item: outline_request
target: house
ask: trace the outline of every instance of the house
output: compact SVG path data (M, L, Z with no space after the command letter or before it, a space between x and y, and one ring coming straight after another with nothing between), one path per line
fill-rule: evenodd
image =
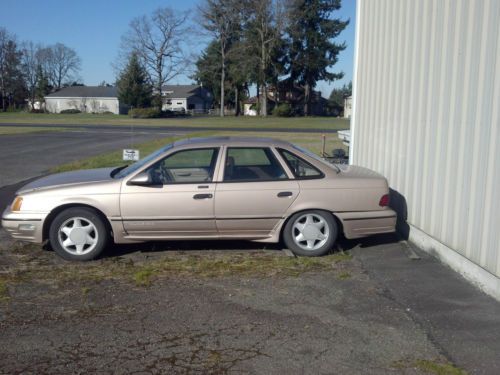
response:
M352 94L351 96L345 97L344 100L344 118L351 118L352 114Z
M392 190L391 204L398 212L398 227L403 236L437 257L500 301L500 140L500 52L499 5L498 0L414 1L384 0L382 4L369 0L357 0L357 13L350 157L352 163L370 168L386 176Z
M207 113L210 108L211 110L213 103L213 96L210 91L199 85L167 85L162 87L163 93L163 101L162 110L172 110L177 111L183 108L185 112L189 111L195 113Z
M270 111L277 104L286 103L291 106L296 114L304 114L304 108L305 90L304 86L299 85L290 79L284 79L277 84L277 86L270 86L268 89L268 97L271 104ZM311 115L324 115L326 110L327 99L323 98L320 91L311 90Z
M279 82L277 86L269 86L267 91L268 105L268 113L271 114L275 106L281 104L289 104L293 109L294 113L299 115L304 113L304 95L305 91L304 87L297 84L288 79ZM321 92L312 90L311 94L312 98L311 103L311 115L324 115L328 100L322 97ZM244 101L243 100L244 115L249 116L257 116L257 107L258 97L251 97Z
M48 112L55 113L59 113L64 110L73 109L88 113L99 113L110 112L116 114L120 114L120 106L117 94L117 88L110 86L70 86L61 89L55 92L45 96L45 107Z
M243 101L243 114L246 116L256 116L258 115L257 110L257 97L251 97Z

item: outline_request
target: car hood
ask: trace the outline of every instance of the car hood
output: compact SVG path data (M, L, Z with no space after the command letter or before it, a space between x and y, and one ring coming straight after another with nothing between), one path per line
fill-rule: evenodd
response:
M35 180L24 186L17 191L17 194L21 194L36 190L37 190L62 186L80 184L94 182L101 182L109 180L112 180L111 173L115 168L99 168L101 169L83 170L60 173L51 175Z

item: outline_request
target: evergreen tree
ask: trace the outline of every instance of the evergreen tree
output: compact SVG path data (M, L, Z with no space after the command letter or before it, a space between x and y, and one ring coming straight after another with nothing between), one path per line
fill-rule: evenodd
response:
M292 0L290 12L290 21L287 32L289 40L290 78L304 86L304 113L309 116L311 112L312 91L319 80L332 81L343 77L343 73L332 73L327 69L337 63L339 53L346 48L345 43L337 43L333 40L345 29L349 22L331 17L333 12L340 9L342 0Z
M21 61L21 51L19 50L14 36L8 33L6 29L0 27L0 110L6 111L7 108L15 106L17 104L23 104L26 96L26 89L25 87L22 73L20 69Z
M345 98L352 95L352 82L349 82L346 86L346 84L339 88L334 88L331 93L328 102L328 106L330 114L338 115L343 111L344 107L344 102Z
M45 96L50 93L51 89L47 75L45 74L41 65L38 65L37 70L37 77L36 94L36 98L41 102L39 103L43 103L44 101Z
M120 102L135 108L138 107L147 107L151 105L152 95L152 88L148 82L147 73L140 63L137 54L132 53L130 57L127 65L120 75L117 82L118 91L118 95Z

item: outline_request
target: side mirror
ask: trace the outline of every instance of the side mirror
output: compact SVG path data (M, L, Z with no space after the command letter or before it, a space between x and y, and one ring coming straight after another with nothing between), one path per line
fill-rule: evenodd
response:
M149 186L153 185L153 181L149 173L147 172L142 172L137 175L127 182L127 185L145 186Z

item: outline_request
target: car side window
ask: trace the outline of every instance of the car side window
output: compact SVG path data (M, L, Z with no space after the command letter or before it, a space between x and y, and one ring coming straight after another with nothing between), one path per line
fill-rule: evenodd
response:
M250 148L237 147L231 148L227 149L224 172L224 181L265 181L282 180L287 179L287 175L272 152L269 148L260 148L256 147Z
M296 178L301 179L306 179L319 178L323 177L323 173L315 167L303 159L287 150L279 149L278 151L282 156Z
M214 171L218 153L218 148L206 148L204 149L193 149L180 151L170 155L156 163L147 170L155 184L188 183L197 183L212 182Z

